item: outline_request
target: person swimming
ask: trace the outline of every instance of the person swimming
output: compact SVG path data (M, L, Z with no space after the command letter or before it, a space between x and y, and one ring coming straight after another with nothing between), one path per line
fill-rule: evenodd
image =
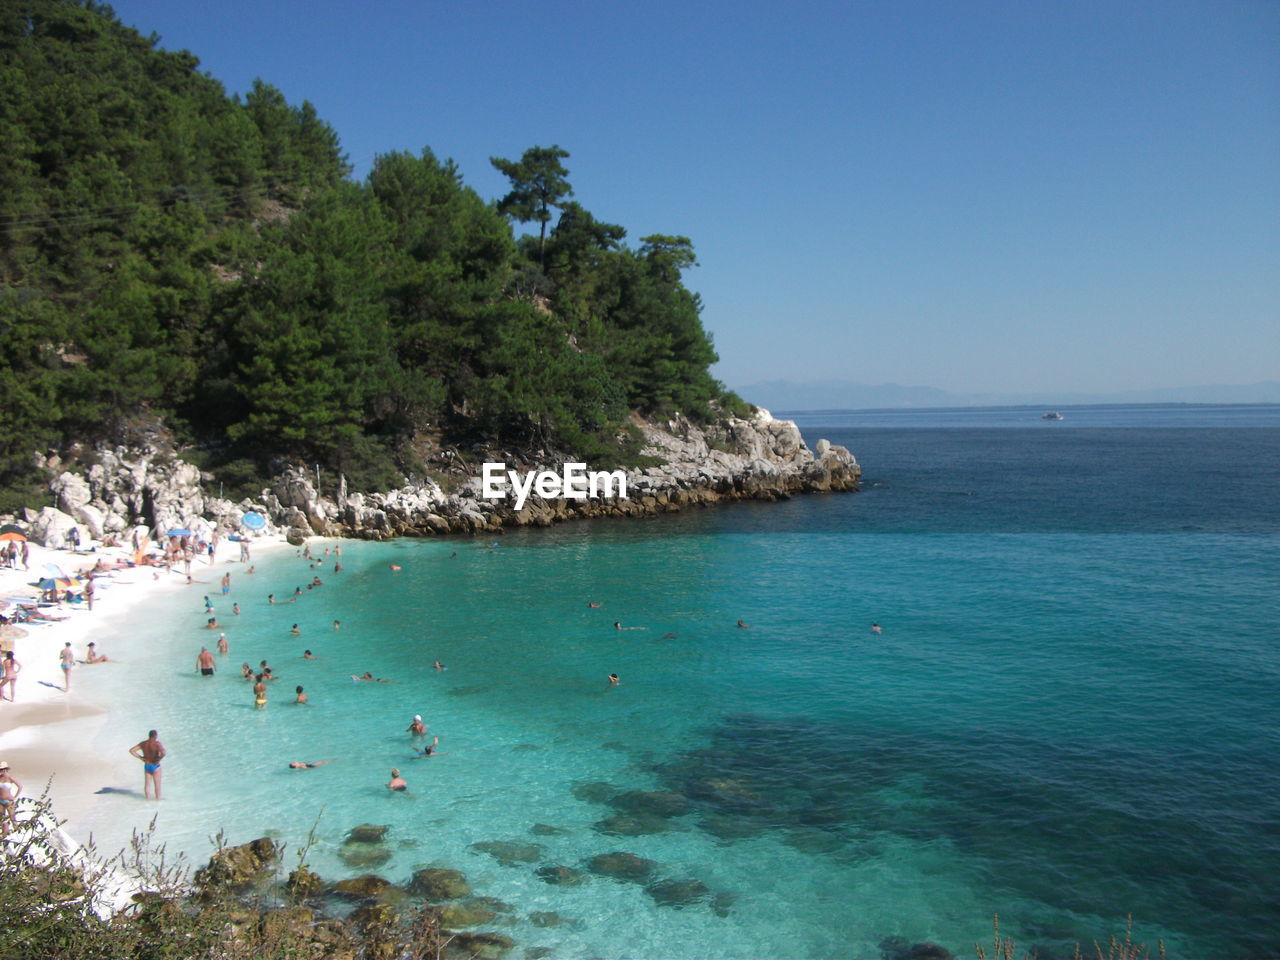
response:
M621 625L620 621L615 621L613 625L615 629L620 631L643 630L648 628L641 626L633 626L625 627Z
M333 761L326 759L327 760L309 762L293 761L288 764L289 768L294 769L312 769L326 764Z
M437 735L431 744L427 745L424 749L419 750L415 748L415 752L418 758L432 757L442 755L437 753L439 739Z
M750 629L750 625L745 623L743 620L739 619L736 624L738 628L745 629Z
M375 678L371 672L366 671L363 675L359 676L355 675L351 675L351 680L359 682L391 682L391 680L387 678Z
M407 792L407 782L401 777L400 772L396 767L391 770L391 779L387 785L388 789L395 791L403 792Z

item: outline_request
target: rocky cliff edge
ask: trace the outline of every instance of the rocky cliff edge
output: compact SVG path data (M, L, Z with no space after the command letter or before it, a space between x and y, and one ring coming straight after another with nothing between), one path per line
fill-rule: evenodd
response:
M205 540L216 530L245 532L240 521L246 512L257 512L269 521L259 535L286 533L294 543L310 535L344 536L370 539L493 532L509 526L541 526L578 517L645 516L731 500L778 500L802 492L858 490L860 468L849 450L821 440L809 451L795 422L776 419L761 408L749 419L730 418L702 428L679 416L663 423L634 420L644 437L642 456L653 465L627 471L627 498L573 500L532 496L517 512L512 499L482 499L480 478L473 476L459 482L423 480L383 493L347 495L342 481L333 500L320 495L308 471L290 466L256 497L235 502L210 495L203 484L210 479L190 463L154 450L98 450L88 471L62 470L50 484L57 506L24 512L31 539L55 547L64 546L74 529L82 542L115 536L127 540L139 526L160 535L182 528ZM562 463L525 461L507 464L518 470L559 470ZM52 456L43 465L56 472L62 463ZM484 453L495 461L503 454Z

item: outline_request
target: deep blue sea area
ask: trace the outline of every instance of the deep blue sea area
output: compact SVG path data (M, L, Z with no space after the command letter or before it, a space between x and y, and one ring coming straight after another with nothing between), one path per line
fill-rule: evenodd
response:
M317 573L290 549L263 560L252 578L230 563L241 616L228 617L231 653L218 676L204 681L191 668L205 617L199 595L167 598L148 623L113 641L124 661L152 666L85 677L114 708L98 746L120 752L155 725L170 750L160 836L200 860L220 826L234 843L268 832L297 847L315 827L310 863L330 878L366 872L344 858L343 836L356 823L390 824L387 860L375 870L397 883L429 864L464 870L475 892L511 906L484 926L557 957L897 957L924 940L971 957L975 940L990 944L992 915L1019 947L1048 960L1134 927L1134 938L1177 958L1254 958L1280 953L1280 406L1063 408L1061 422L1030 409L840 412L794 414L811 446L820 436L850 447L863 466L863 492L730 506L638 521L600 521L505 533L494 548L472 540L343 543L344 569L290 605L266 605ZM119 841L155 811L132 795L107 793L90 821L105 846ZM652 860L648 877L621 881L593 871L595 857L617 851ZM237 667L267 658L282 678L258 712ZM443 756L415 760L406 726L421 713ZM394 796L384 788L391 766L401 767L411 791ZM546 883L555 866L581 871L581 884ZM316 770L288 770L288 760L334 759ZM119 787L134 787L135 768L123 758ZM305 684L310 704L291 705L294 684ZM365 669L394 683L352 683Z

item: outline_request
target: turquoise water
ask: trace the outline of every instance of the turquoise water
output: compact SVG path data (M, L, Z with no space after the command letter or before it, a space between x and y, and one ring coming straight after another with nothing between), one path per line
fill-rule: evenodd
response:
M498 931L566 957L891 957L895 943L931 940L967 956L999 912L1002 931L1048 958L1122 930L1130 913L1139 939L1165 938L1171 957L1260 956L1280 951L1274 879L1280 867L1280 658L1278 640L1280 410L1208 411L1134 409L1043 425L997 412L802 417L805 434L848 444L864 465L865 493L718 509L647 521L586 523L503 535L496 550L469 540L343 544L344 571L305 591L315 571L290 550L262 559L253 578L232 563L237 618L210 583L164 599L111 651L127 662L83 677L94 695L121 705L95 746L115 757L155 726L169 749L159 836L201 860L219 826L236 843L269 832L296 846L315 825L311 864L329 878L360 874L337 856L346 831L359 822L390 823L392 859L376 871L396 882L427 864L463 869L476 892L513 905ZM594 876L580 886L547 885L535 872L617 850L655 860L653 879L700 880L696 903L663 906L641 885ZM104 846L118 845L158 808L115 791L104 795L90 825ZM195 676L206 589L215 596L232 648L218 677ZM260 712L237 667L266 658L281 677ZM444 755L415 760L406 726L420 712ZM674 792L677 807L631 820L635 790ZM501 862L471 844L515 840L533 860ZM138 790L140 776L126 756L109 787ZM392 765L410 782L407 796L384 789ZM312 771L289 771L288 760L336 760ZM305 589L297 604L266 605L298 585ZM368 670L394 683L353 683L348 675ZM294 685L305 685L311 704L291 704Z

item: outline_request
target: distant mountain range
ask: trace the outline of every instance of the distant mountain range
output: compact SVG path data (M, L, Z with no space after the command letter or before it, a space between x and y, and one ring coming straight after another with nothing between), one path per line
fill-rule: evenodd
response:
M872 409L882 408L1027 405L1052 407L1087 404L1170 403L1280 403L1280 381L1265 381L1244 385L1209 385L1151 390L1135 390L1105 393L1047 391L1035 393L999 394L958 394L930 387L893 384L872 385L833 380L798 383L782 380L761 382L734 387L735 391L748 402L773 410Z

